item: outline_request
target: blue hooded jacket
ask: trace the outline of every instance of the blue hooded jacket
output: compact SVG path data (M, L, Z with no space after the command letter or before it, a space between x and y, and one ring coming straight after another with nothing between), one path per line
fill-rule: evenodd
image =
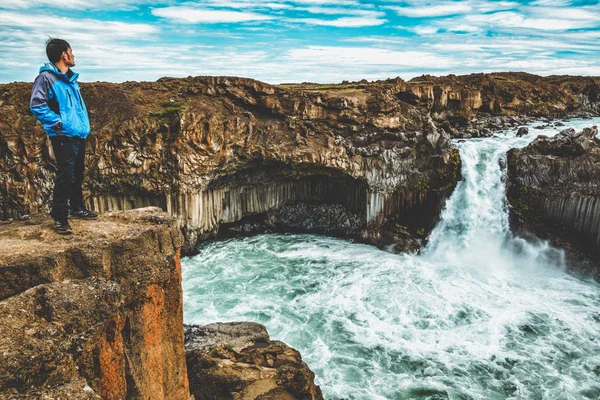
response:
M61 135L72 137L86 138L90 132L90 126L87 109L81 95L77 80L79 75L70 70L65 75L52 63L47 63L40 68L40 72L34 83L30 103L30 110L43 125L45 130L50 137Z

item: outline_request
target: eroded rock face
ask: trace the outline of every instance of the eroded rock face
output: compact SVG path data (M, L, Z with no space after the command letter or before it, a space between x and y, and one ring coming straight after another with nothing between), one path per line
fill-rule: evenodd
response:
M597 127L583 129L581 132L576 132L574 128L569 128L562 131L558 134L550 138L543 135L538 136L529 146L528 149L531 153L536 153L540 155L551 155L561 157L579 157L583 155L598 144L596 136L598 132Z
M189 395L183 338L181 276L179 256L183 240L173 218L156 208L104 214L98 221L72 221L76 234L67 237L55 234L50 217L35 216L26 220L0 225L0 386L0 398L81 399L187 399Z
M190 325L185 327L185 335L186 357L190 380L190 390L196 400L224 399L252 400L257 399L290 400L294 399L311 400L323 399L320 388L314 384L314 375L303 361L299 353L282 342L271 341L265 327L259 324L246 322L216 323L203 326Z
M199 240L218 235L222 227L257 232L259 227L272 225L281 230L307 228L297 223L302 211L322 205L320 222L311 224L316 230L351 237L386 248L418 247L436 223L445 200L460 178L460 157L449 141L450 137L489 136L496 129L515 128L535 117L597 114L600 109L598 78L572 77L540 77L520 72L439 77L423 76L407 82L399 79L369 83L365 81L335 85L288 85L272 86L249 79L224 77L166 78L153 82L113 84L105 83L81 84L92 122L87 159L86 195L90 207L101 212L154 205L175 216L186 237L184 252L192 252ZM27 108L31 84L17 83L0 86L0 218L7 219L38 211L47 211L55 168L48 140ZM327 221L343 220L351 215L352 227L329 227ZM393 242L403 236L409 242Z
M397 84L368 85L355 90L313 91L271 86L250 79L217 77L198 77L182 79L162 79L157 82L112 84L100 83L81 85L91 117L93 135L89 139L85 193L90 207L101 212L153 205L161 207L176 218L186 237L185 251L192 251L199 240L217 235L221 225L234 224L250 216L271 217L286 207L322 204L345 207L339 215L352 213L354 220L361 221L359 238L366 236L368 223L399 223L408 232L429 231L439 217L435 214L460 177L460 160L457 150L450 145L448 134L435 126L426 105L412 105L397 98ZM0 184L5 188L0 199L0 211L5 219L47 209L55 169L48 141L27 108L30 84L0 85L0 158L2 165ZM275 225L284 230L288 220L292 226L297 225L292 217L280 219Z
M441 117L452 122L466 122L477 114L493 114L488 123L497 125L502 124L503 116L517 116L554 117L568 115L578 116L597 115L600 110L599 96L600 80L594 77L562 76L543 77L526 73L505 73L483 74L479 73L461 76L451 75L443 77L434 77L426 75L412 79L408 83L413 85L412 92L420 102L424 100L433 103L432 116L436 122Z
M519 232L530 232L542 238L549 239L565 249L573 264L583 272L600 280L600 140L596 137L599 131L595 126L576 133L574 129L564 130L554 137L539 136L528 146L522 149L511 149L508 154L508 199L511 205L511 226Z

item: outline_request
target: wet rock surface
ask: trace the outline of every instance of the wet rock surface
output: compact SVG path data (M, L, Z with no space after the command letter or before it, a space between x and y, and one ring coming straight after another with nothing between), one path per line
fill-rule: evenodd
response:
M218 236L222 238L244 236L248 236L265 233L313 233L339 237L358 237L365 226L365 221L360 215L339 204L293 203L264 214L250 216L234 223L221 225Z
M521 137L526 135L529 134L529 130L528 127L519 127L517 131L517 137Z
M262 399L304 399L309 400L323 399L320 388L314 384L314 375L303 361L299 353L282 342L270 340L268 333L263 325L246 322L234 322L230 323L216 323L203 326L185 325L185 335L186 357L190 381L190 391L196 400L221 399L237 399L241 400Z
M552 155L560 157L578 157L583 155L589 150L598 145L598 140L596 136L598 132L597 127L583 129L581 132L576 132L574 128L567 128L551 138L543 135L538 136L529 146L528 149L532 154L548 155Z
M568 257L577 270L600 280L600 141L597 137L598 130L596 126L577 132L573 129L564 130L554 137L539 136L528 146L522 149L511 149L508 154L508 197L511 207L510 212L512 229L523 234L532 233L542 238L548 239L566 250Z
M104 214L98 221L72 221L75 234L66 237L54 233L52 220L46 216L35 215L23 220L0 225L0 383L0 398L80 399L117 398L185 399L189 397L183 340L181 276L179 255L183 240L173 218L156 207L131 211Z

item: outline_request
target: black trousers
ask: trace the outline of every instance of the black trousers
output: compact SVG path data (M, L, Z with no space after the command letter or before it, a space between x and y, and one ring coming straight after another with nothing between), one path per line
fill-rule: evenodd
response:
M82 185L84 173L84 167L86 140L82 138L78 138L63 136L55 136L50 138L55 156L58 170L56 175L53 196L51 215L55 220L68 218L68 209L75 210L83 208L84 204L82 189Z

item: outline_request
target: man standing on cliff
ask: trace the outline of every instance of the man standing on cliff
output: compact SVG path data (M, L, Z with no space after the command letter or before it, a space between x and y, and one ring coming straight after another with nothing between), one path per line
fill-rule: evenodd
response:
M34 83L30 103L30 110L42 124L51 141L58 170L55 179L51 215L54 219L56 231L61 234L71 234L72 230L67 218L94 219L98 216L95 212L85 209L82 191L85 155L86 139L90 132L90 125L87 110L81 95L77 81L78 74L69 69L75 65L75 58L69 43L62 39L52 38L46 42L46 53L50 62L42 66Z

